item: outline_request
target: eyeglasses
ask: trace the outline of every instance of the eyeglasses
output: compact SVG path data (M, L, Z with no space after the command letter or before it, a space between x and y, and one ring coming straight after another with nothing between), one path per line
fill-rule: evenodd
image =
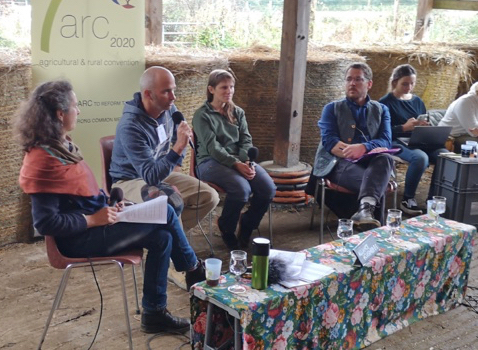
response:
M358 84L358 83L362 83L366 80L368 79L361 77L347 77L346 80L347 83L351 83L353 81Z

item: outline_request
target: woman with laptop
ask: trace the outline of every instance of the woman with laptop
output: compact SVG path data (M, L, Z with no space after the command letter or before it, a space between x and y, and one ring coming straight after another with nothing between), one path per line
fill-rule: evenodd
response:
M430 163L435 163L439 153L448 151L441 146L429 147L421 149L408 147L398 141L398 137L409 137L416 126L424 126L429 125L427 119L422 117L426 112L426 108L424 103L419 96L413 94L413 89L416 83L417 75L416 71L413 66L406 64L398 66L394 69L390 78L389 93L378 100L389 108L391 117L392 133L392 147L399 147L402 151L396 155L405 161L409 163L405 179L405 185L404 194L400 207L404 212L410 215L420 215L423 211L419 208L415 197L416 191L422 175Z

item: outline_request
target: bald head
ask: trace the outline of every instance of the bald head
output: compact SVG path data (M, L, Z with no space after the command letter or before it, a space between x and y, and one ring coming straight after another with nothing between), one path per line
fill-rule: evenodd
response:
M167 68L156 66L154 66L147 69L140 78L140 88L143 105L147 113L154 118L157 118L162 112L171 108L175 99L174 91L176 87L175 83L175 79L172 73Z
M174 82L174 77L172 73L167 69L163 67L157 66L152 66L144 71L140 79L140 90L142 94L146 90L151 90L159 83L163 81L168 81L172 79Z

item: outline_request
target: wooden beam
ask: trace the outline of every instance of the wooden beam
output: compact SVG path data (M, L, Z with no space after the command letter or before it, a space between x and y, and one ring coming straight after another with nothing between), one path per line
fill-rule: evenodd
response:
M414 40L421 41L425 37L427 37L429 27L431 23L431 12L433 8L433 0L419 0L417 10L416 24L415 29L414 36Z
M145 19L146 33L145 37L146 45L151 45L149 44L158 45L162 45L163 41L163 4L163 0L146 0L145 7L146 14Z
M299 163L301 134L307 58L307 48L308 42L311 0L284 0L281 51L279 67L278 95L274 151L273 159L275 164L285 167L291 167Z
M433 8L436 9L462 10L465 10L478 11L478 1L468 0L434 0L433 4Z

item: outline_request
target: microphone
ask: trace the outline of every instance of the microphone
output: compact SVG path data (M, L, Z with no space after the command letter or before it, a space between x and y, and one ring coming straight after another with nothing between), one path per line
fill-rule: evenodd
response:
M110 201L109 205L110 207L114 207L117 203L122 201L123 199L123 190L120 188L116 187L112 189L110 193Z
M182 121L185 121L185 119L182 113L178 111L176 111L172 114L172 118L175 125L179 125ZM193 143L190 138L189 140L189 144L192 149L195 150L195 148Z
M251 168L256 164L254 163L258 156L259 152L258 148L256 147L250 147L247 153L249 158L250 163L249 164L250 168Z

